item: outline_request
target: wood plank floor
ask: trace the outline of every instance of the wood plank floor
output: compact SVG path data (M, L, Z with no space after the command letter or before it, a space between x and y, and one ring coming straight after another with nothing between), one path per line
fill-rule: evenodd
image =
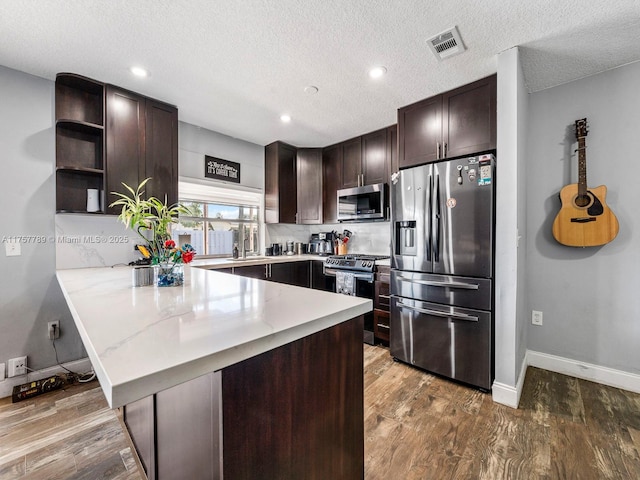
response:
M391 479L640 479L640 395L533 368L528 369L520 407L516 410L494 403L489 395L448 381L393 361L386 348L365 346L365 480ZM9 399L0 399L0 479L143 479L116 413L109 409L96 382L41 396L29 401L11 404Z

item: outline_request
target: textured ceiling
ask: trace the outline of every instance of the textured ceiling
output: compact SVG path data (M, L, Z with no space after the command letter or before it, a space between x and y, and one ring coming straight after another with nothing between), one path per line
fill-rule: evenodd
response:
M178 106L180 120L263 145L278 139L300 146L324 146L395 123L397 108L496 72L496 53L521 45L524 75L531 92L580 78L640 59L640 0L457 0L395 0L271 0L99 0L0 0L0 65L54 80L56 72L73 72L156 97ZM425 40L457 24L468 51L440 63L430 52ZM375 82L367 77L369 67L384 64L389 73ZM127 71L132 64L147 67L152 75L141 81ZM285 112L293 116L291 124L282 124L278 118ZM305 94L304 88L312 84L320 89L316 95Z

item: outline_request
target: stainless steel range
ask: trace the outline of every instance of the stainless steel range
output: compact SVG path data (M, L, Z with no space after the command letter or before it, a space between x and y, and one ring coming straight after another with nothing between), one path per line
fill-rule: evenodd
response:
M324 262L323 270L325 275L330 278L335 282L335 286L330 289L338 293L372 299L374 298L374 286L375 274L377 267L377 261L391 258L389 256L360 254L349 254L347 255L339 255L329 256ZM370 344L374 344L373 319L373 313L370 312L365 315L364 324L364 341Z

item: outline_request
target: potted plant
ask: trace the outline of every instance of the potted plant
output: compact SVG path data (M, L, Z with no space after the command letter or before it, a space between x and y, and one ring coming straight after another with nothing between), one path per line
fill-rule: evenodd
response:
M154 282L159 286L172 286L181 285L184 279L182 265L192 261L196 252L191 245L185 244L180 247L172 240L170 229L172 223L176 223L180 214L189 214L189 209L178 203L171 205L161 201L155 197L143 198L144 186L151 178L147 178L141 182L135 190L126 184L122 184L129 193L110 192L120 198L109 205L113 207L122 206L118 219L127 227L135 232L142 238L142 244L138 248L144 256L150 258L151 263L154 267Z

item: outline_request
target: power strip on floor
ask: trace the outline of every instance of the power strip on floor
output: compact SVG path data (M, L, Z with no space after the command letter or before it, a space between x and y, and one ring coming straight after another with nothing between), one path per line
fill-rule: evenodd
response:
M48 378L26 383L27 384L18 385L13 388L12 403L15 403L27 399L52 391L62 388L66 383L64 378L57 375L55 375Z

